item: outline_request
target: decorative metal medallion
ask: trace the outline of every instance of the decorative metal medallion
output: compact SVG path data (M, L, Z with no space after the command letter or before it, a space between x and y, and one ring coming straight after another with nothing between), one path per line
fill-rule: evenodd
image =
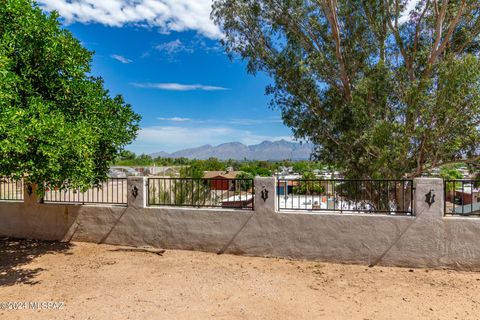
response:
M138 196L139 189L135 186L134 185L131 191L132 196L135 198Z
M436 194L435 196L434 191L433 189L429 191L425 196L426 197L425 201L429 206L430 208L432 204L435 203L435 198Z
M264 202L268 199L268 195L269 191L267 190L265 186L263 186L262 189L261 193L261 197L264 201Z

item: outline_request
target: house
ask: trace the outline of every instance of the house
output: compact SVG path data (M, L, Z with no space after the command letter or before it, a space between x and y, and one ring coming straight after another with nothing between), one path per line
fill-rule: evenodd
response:
M278 177L277 190L277 194L280 195L290 194L293 193L294 187L298 186L300 184L298 179L302 179L300 175L285 175L280 177Z
M159 176L172 177L176 177L180 176L180 166L151 166L149 167L145 167L144 172L145 170L145 173L151 176Z
M113 178L114 177L118 177L137 176L142 176L143 172L131 167L127 166L111 166L110 168L110 172Z
M226 170L228 171L205 171L203 177L210 180L210 184L211 190L222 190L226 191L230 190L231 191L235 190L235 183L234 179L242 172L236 171Z
M467 186L462 189L458 190L458 188L455 192L455 200L458 204L465 205L480 203L480 189L472 188L472 186Z
M465 183L460 185L462 186L457 185L454 191L452 190L446 192L446 201L453 203L457 205L463 205L480 204L480 188L475 187L473 184L469 184Z

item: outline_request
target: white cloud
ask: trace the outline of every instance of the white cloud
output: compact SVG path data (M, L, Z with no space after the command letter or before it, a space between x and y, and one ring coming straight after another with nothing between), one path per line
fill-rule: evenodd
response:
M175 126L154 126L141 129L135 142L128 148L137 153L151 153L161 151L173 152L186 148L198 147L207 144L216 145L224 143L237 141L247 145L256 144L266 140L275 141L283 139L289 141L293 141L292 136L272 136L258 135L248 131L235 129L227 127L209 127L195 128Z
M159 117L156 119L163 121L181 122L186 122L191 121L193 120L189 118L175 117L168 118L164 117Z
M194 124L215 125L222 125L245 126L254 126L261 125L278 123L282 123L282 120L278 117L268 117L264 119L241 118L221 119L198 119L186 118L174 116L175 117L157 117L158 120L162 121L185 122L189 122Z
M159 28L161 32L168 33L172 31L182 32L192 30L212 39L217 39L221 37L220 29L216 26L210 18L212 0L37 0L40 5L47 11L57 10L67 23L79 22L82 23L100 23L108 26L119 27L128 24L142 25L148 27L155 27Z
M133 62L133 61L123 56L115 54L111 55L110 57L124 64L128 64Z
M276 118L258 119L238 118L227 120L228 125L229 124L236 125L250 126L255 125L260 125L270 123L282 123L282 119L274 117Z
M218 41L212 40L207 40L203 37L197 35L190 41L186 43L179 39L173 40L169 42L160 43L154 46L154 50L165 53L169 55L173 55L184 52L189 53L193 53L197 49L201 50L208 53L211 52L221 52L222 48Z
M185 52L191 53L194 51L193 48L189 47L188 48L185 44L184 45L180 39L176 39L176 40L159 44L154 47L157 51L165 52L169 55L178 54L176 53Z
M199 84L190 84L168 83L131 83L133 86L141 88L147 88L164 90L173 91L217 91L229 90L228 88L216 86L207 85Z
M205 38L203 35L196 35L190 40L186 42L179 39L176 39L168 42L158 43L152 46L153 50L149 50L143 53L142 58L148 57L155 53L159 53L165 57L171 62L177 62L177 55L182 53L191 54L195 52L200 51L206 54L218 54L223 52L223 49L218 41Z

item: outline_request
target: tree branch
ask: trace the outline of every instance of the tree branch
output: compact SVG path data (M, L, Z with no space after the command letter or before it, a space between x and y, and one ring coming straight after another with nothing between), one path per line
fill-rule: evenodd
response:
M421 23L428 9L430 4L430 0L427 0L425 7L420 16L416 24L415 35L414 40L414 44L413 48L414 54L416 53L418 48L418 44L420 32Z
M398 29L398 12L396 13L395 20L395 27L392 23L392 19L389 7L388 0L384 0L386 1L385 5L387 13L387 19L388 25L392 32L396 41L398 46L399 46L400 52L404 60L408 73L410 80L413 81L415 80L415 74L413 69L413 65L408 55Z
M476 166L478 166L478 162L480 161L480 156L475 156L472 158L466 159L462 159L447 161L442 161L435 166L438 167L450 164L460 163L464 163ZM427 167L425 167L425 170L429 170L430 169L435 168L435 167L431 165Z
M343 85L344 91L346 97L349 102L352 98L351 85L349 76L347 71L345 62L342 51L340 35L340 28L338 20L337 11L337 0L329 0L325 2L320 2L320 4L323 9L332 30L332 36L334 40L335 44L335 54L337 58L339 64L341 80Z
M445 49L447 44L450 40L452 36L454 31L457 26L465 8L466 0L462 0L461 5L456 15L452 21L449 25L445 39L440 43L442 35L442 30L443 22L445 18L446 4L445 5L445 9L443 6L442 9L441 16L437 22L436 32L437 34L428 63L429 66L432 66L436 61L439 55L442 54ZM448 3L448 0L444 0L444 3Z

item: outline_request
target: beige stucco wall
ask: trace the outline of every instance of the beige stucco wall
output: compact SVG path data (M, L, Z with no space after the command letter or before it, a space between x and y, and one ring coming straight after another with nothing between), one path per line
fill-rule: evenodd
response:
M275 180L271 178L257 178L255 182L257 195L255 211L244 211L213 209L146 207L144 197L145 181L141 178L129 178L129 190L135 186L141 191L136 199L129 193L129 207L120 207L49 204L38 204L34 196L26 196L24 203L0 203L0 236L53 240L78 241L138 246L147 245L169 249L183 249L215 252L224 251L228 253L261 256L270 256L368 264L374 263L381 257L379 264L415 267L446 267L473 270L480 270L480 218L443 218L443 182L439 179L416 179L415 217L358 214L282 212L275 212ZM425 194L432 189L436 196L436 201L430 208L425 202ZM270 197L264 202L259 195L264 186L269 192Z

